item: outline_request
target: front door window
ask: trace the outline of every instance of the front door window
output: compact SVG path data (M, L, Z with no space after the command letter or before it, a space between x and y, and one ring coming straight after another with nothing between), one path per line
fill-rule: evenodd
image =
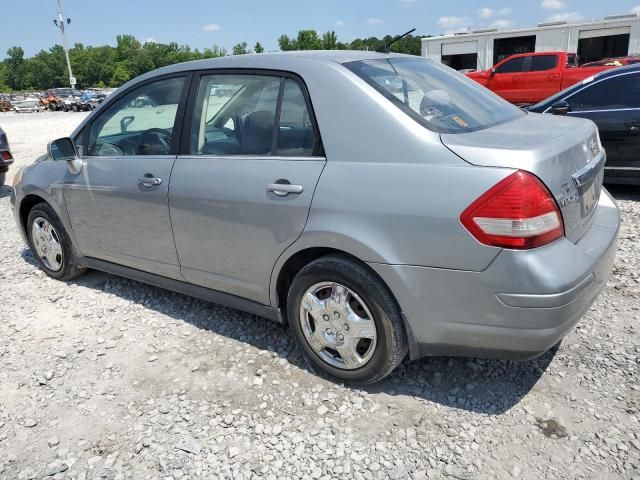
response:
M185 81L184 77L179 77L161 80L141 86L127 94L100 114L91 126L87 156L95 156L168 155L174 138L174 124Z

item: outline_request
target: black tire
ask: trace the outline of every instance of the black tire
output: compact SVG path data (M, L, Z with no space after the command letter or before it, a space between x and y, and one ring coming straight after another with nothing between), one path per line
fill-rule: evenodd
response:
M348 257L340 255L328 255L310 263L300 270L294 279L288 293L287 304L287 317L297 343L312 371L333 380L350 384L361 385L375 383L390 374L402 361L408 350L408 344L401 314L398 306L391 293L378 277L362 264ZM314 285L323 282L336 282L345 286L362 299L372 314L377 333L376 345L372 355L365 365L356 369L348 370L336 367L322 359L312 348L306 338L300 320L300 304L306 291Z
M0 187L1 187L5 184L6 178L6 173L0 173Z
M55 279L65 281L71 280L85 273L86 269L79 265L74 249L61 221L53 209L47 203L39 203L32 208L29 213L26 225L26 230L29 241L29 245L33 254L41 269L49 276ZM37 218L43 218L49 222L57 234L62 251L62 265L60 269L55 271L48 268L37 253L32 236L32 225Z

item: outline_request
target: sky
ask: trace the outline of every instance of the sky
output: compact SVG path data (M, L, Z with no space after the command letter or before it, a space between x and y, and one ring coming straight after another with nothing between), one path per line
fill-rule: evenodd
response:
M402 33L416 26L418 35L434 35L487 27L512 28L532 26L540 22L561 20L574 21L600 19L608 15L640 12L640 0L456 0L226 0L108 0L99 3L94 0L61 0L65 15L72 20L67 32L70 44L81 43L94 46L114 43L117 34L132 34L141 41L176 42L200 49L217 45L230 51L235 44L245 40L251 48L258 40L267 51L278 49L277 39L283 33L294 37L299 29L314 29L320 32L335 30L340 41L348 42L356 38ZM0 30L0 59L11 46L22 46L28 57L61 41L53 22L56 10L56 0L0 0L3 26Z

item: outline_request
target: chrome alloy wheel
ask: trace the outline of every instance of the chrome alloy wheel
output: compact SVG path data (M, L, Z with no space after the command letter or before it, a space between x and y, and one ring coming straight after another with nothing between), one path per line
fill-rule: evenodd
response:
M299 320L306 340L319 357L329 364L340 369L351 370L364 366L372 357L376 347L377 335L376 325L369 309L361 298L354 292L341 284L333 282L323 282L314 285L307 290L301 299Z
M32 225L31 234L31 238L37 254L46 267L53 272L57 272L62 268L63 262L63 255L62 248L58 234L48 220L42 217L37 217Z

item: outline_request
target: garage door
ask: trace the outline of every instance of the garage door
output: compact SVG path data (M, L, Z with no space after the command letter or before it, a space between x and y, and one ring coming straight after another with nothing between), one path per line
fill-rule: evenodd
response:
M478 41L466 41L464 42L448 43L442 44L442 55L456 55L478 53Z
M587 30L583 30L579 32L579 39L591 38L607 36L612 36L619 35L630 34L630 27L626 26L627 27L618 27L599 29Z

